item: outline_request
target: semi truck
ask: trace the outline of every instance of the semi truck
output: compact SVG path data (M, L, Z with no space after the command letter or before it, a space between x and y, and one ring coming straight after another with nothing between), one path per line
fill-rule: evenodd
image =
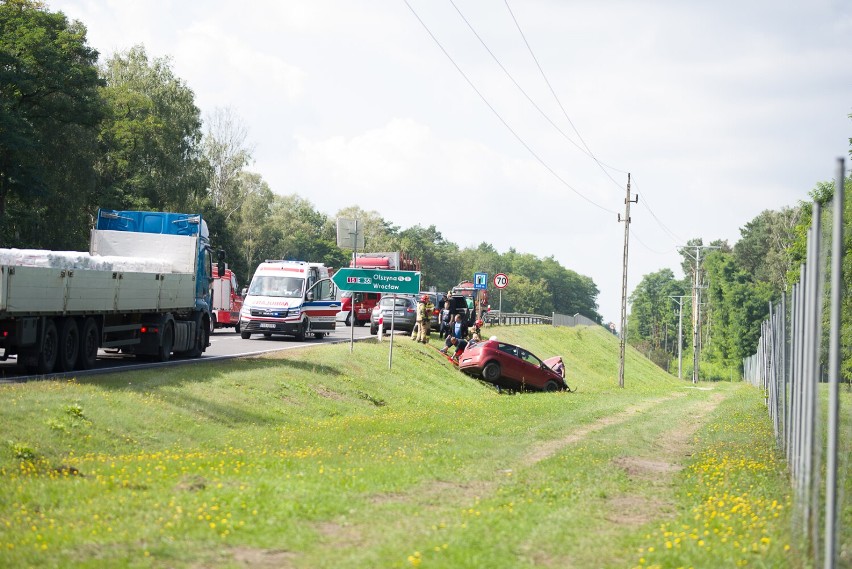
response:
M234 327L236 332L240 333L239 316L243 302L236 277L232 270L225 265L224 271L220 273L218 266L213 264L213 288L212 307L211 334L216 328Z
M138 357L167 362L173 354L198 357L208 348L211 317L213 251L210 245L207 225L198 214L110 210L100 209L91 235L89 253L40 250L0 249L0 361L14 354L29 373L45 374L93 368L100 348L113 348ZM220 270L224 270L224 251L216 254Z

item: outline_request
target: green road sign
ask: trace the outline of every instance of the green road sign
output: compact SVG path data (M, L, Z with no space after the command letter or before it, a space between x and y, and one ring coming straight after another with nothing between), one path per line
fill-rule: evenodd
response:
M342 268L333 275L332 280L340 290L359 292L373 292L387 294L397 293L402 294L417 294L420 290L421 272L374 269Z

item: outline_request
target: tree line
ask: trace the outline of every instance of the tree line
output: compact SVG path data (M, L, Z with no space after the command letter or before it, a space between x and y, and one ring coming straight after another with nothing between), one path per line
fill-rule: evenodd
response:
M676 373L678 345L682 348L684 376L691 377L694 345L692 334L692 289L696 282L701 289L699 352L701 377L712 379L740 378L742 359L756 352L761 323L768 317L770 303L777 303L799 279L800 265L805 261L807 233L811 225L813 200L827 206L833 200L834 182L819 182L810 193L811 200L799 202L796 206L764 211L741 227L739 240L732 246L725 240L715 240L708 244L718 249L705 249L696 280L694 260L686 253L691 246L704 245L703 239L691 239L681 251L683 278L677 278L671 269L664 269L644 276L630 297L631 311L628 321L628 341L664 368ZM844 292L842 309L842 375L848 381L852 381L852 295ZM844 214L845 256L843 268L843 283L852 282L852 177L845 180L846 201ZM678 337L679 307L675 298L683 297L683 337Z
M135 46L99 62L99 52L87 44L86 27L36 0L0 0L0 247L87 250L90 227L99 208L202 213L217 248L225 249L229 264L244 284L258 263L266 259L297 259L322 262L331 267L348 266L351 253L336 246L336 217L357 218L365 231L366 251L402 251L421 260L423 285L443 292L475 272L508 273L511 285L503 291L503 311L582 314L600 323L597 303L598 289L592 279L564 267L552 257L542 258L511 249L503 254L487 243L465 249L445 239L434 225L400 228L373 211L348 206L330 218L301 195L277 195L258 173L250 171L253 151L246 128L232 108L216 109L202 117L191 88L174 73L169 57L149 58L143 45Z

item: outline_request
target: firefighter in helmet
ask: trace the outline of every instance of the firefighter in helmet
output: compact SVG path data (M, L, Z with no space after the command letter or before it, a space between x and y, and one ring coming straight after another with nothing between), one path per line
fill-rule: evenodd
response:
M417 306L417 326L418 330L416 340L425 343L429 342L431 318L434 308L430 300L429 295L423 294Z

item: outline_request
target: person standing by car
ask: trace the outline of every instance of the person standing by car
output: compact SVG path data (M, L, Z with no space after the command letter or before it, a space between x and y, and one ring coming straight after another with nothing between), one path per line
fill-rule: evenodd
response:
M563 361L561 357L559 357L556 363L552 366L553 371L561 376L564 381L565 375L565 367Z
M449 330L453 315L450 304L450 300L446 300L440 314L439 325L439 334L441 338L445 338L449 334Z
M424 294L417 305L417 326L418 330L416 340L425 344L429 342L429 338L431 322L431 318L434 307L430 301L429 296Z

